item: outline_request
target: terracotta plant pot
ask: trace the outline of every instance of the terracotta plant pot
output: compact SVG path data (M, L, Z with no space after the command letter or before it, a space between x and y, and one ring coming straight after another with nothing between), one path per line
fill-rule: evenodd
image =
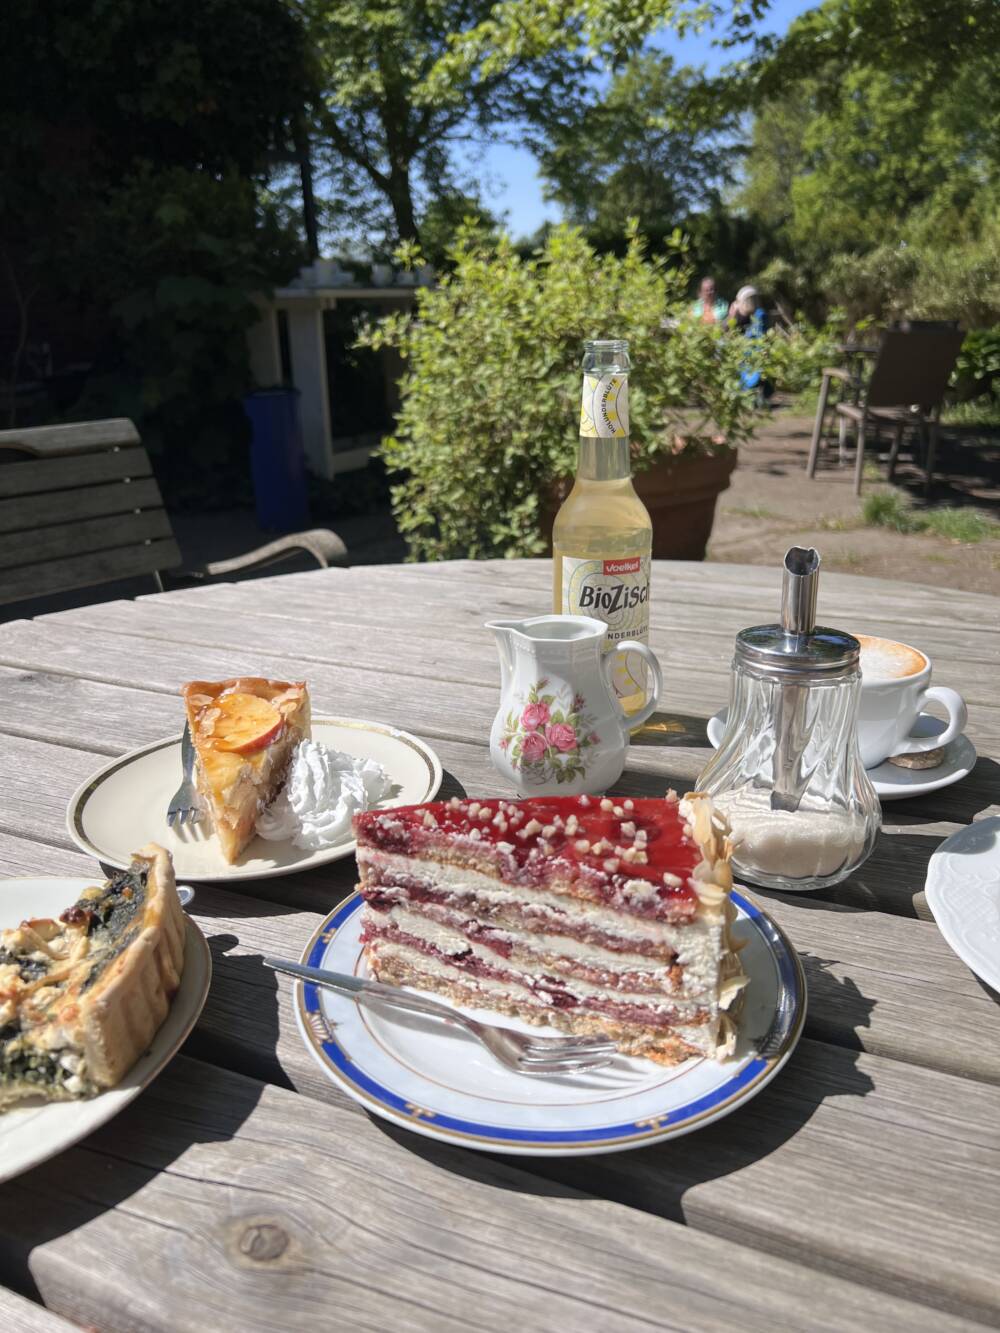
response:
M730 476L738 461L738 452L734 449L713 456L685 455L664 458L633 477L635 489L650 513L653 525L652 556L659 559L703 560L713 525L717 498L730 485ZM568 479L554 486L542 515L543 531L550 543L554 516L573 483Z

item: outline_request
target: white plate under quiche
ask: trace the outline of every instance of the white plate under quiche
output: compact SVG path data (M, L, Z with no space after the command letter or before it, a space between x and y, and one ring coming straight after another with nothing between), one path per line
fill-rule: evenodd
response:
M148 1048L117 1085L89 1099L46 1103L30 1101L16 1105L0 1116L0 1183L37 1165L74 1144L115 1116L139 1094L174 1056L194 1026L207 997L211 975L211 957L206 940L194 922L185 916L184 961L180 984L167 1015ZM92 879L68 878L22 878L0 881L0 931L17 926L25 919L47 917L57 919L90 886L100 882L100 875Z

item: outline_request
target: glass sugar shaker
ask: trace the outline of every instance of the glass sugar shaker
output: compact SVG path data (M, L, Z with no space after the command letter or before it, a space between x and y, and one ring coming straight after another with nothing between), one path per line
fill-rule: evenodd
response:
M860 692L860 644L848 633L815 625L820 558L817 550L793 547L784 556L781 623L745 628L736 639L730 702L724 735L714 756L698 779L698 789L709 793L733 829L733 870L742 879L775 889L797 891L822 889L845 879L871 855L881 823L880 803L860 759L857 738L857 716Z

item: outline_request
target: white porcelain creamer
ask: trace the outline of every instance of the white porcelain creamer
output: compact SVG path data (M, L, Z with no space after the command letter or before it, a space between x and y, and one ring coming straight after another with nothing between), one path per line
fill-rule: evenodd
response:
M606 791L622 775L631 732L655 711L662 688L662 674L656 657L646 645L633 641L617 642L612 649L601 651L607 628L603 621L582 616L544 615L520 621L493 621L486 624L496 637L501 667L501 703L491 731L491 756L496 770L524 796L592 794ZM651 669L653 684L650 700L639 712L626 717L610 679L615 655L624 650L641 654Z

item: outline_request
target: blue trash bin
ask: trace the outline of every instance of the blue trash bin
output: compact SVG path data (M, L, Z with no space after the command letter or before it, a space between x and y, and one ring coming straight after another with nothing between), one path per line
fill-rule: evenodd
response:
M298 407L299 391L292 387L255 390L244 397L243 406L251 425L251 466L258 525L265 529L283 532L300 530L308 525L308 499L304 452Z

